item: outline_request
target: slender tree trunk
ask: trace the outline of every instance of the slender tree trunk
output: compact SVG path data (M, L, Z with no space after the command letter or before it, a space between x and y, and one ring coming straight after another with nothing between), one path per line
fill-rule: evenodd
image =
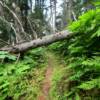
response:
M0 16L4 16L4 14L2 5L0 5Z
M54 0L54 34L56 31L56 4L57 0Z

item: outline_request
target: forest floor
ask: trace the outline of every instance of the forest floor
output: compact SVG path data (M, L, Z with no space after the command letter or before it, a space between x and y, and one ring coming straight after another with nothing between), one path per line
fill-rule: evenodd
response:
M55 68L59 67L59 68L63 65L60 64L58 58L59 60L59 57L55 55L55 54L51 52L47 52L46 55L47 59L48 59L47 63L47 67L45 73L45 77L43 81L43 83L41 87L41 95L40 93L37 99L38 100L51 100L50 94L50 90L52 87L52 78Z

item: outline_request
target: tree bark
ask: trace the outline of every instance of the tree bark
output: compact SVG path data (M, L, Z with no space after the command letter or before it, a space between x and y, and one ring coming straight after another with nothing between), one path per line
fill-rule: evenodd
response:
M2 51L6 51L14 53L17 53L26 51L32 48L34 48L47 45L58 41L61 40L68 38L70 35L71 37L71 31L70 33L67 29L66 31L64 31L54 34L46 36L42 37L44 38L39 38L35 40L32 40L32 41L19 44L18 44L14 46L1 48L0 50Z

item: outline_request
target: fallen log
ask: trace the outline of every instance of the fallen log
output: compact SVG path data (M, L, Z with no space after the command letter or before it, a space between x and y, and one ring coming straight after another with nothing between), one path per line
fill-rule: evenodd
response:
M32 41L19 44L14 45L16 46L12 46L1 48L0 47L0 51L6 51L14 53L17 53L26 51L32 48L34 48L47 45L58 41L61 40L68 38L70 35L71 37L71 31L70 33L67 29L66 31L64 31L54 34L42 37L43 38L39 38L35 40L32 40Z

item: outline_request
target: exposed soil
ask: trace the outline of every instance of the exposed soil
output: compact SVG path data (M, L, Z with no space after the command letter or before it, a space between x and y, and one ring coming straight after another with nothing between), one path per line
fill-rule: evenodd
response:
M50 100L49 96L49 92L51 87L51 80L53 69L52 65L53 66L52 60L54 59L51 59L51 57L48 58L48 63L45 75L45 78L43 82L42 88L41 92L42 90L42 96L41 94L38 98L38 100Z

